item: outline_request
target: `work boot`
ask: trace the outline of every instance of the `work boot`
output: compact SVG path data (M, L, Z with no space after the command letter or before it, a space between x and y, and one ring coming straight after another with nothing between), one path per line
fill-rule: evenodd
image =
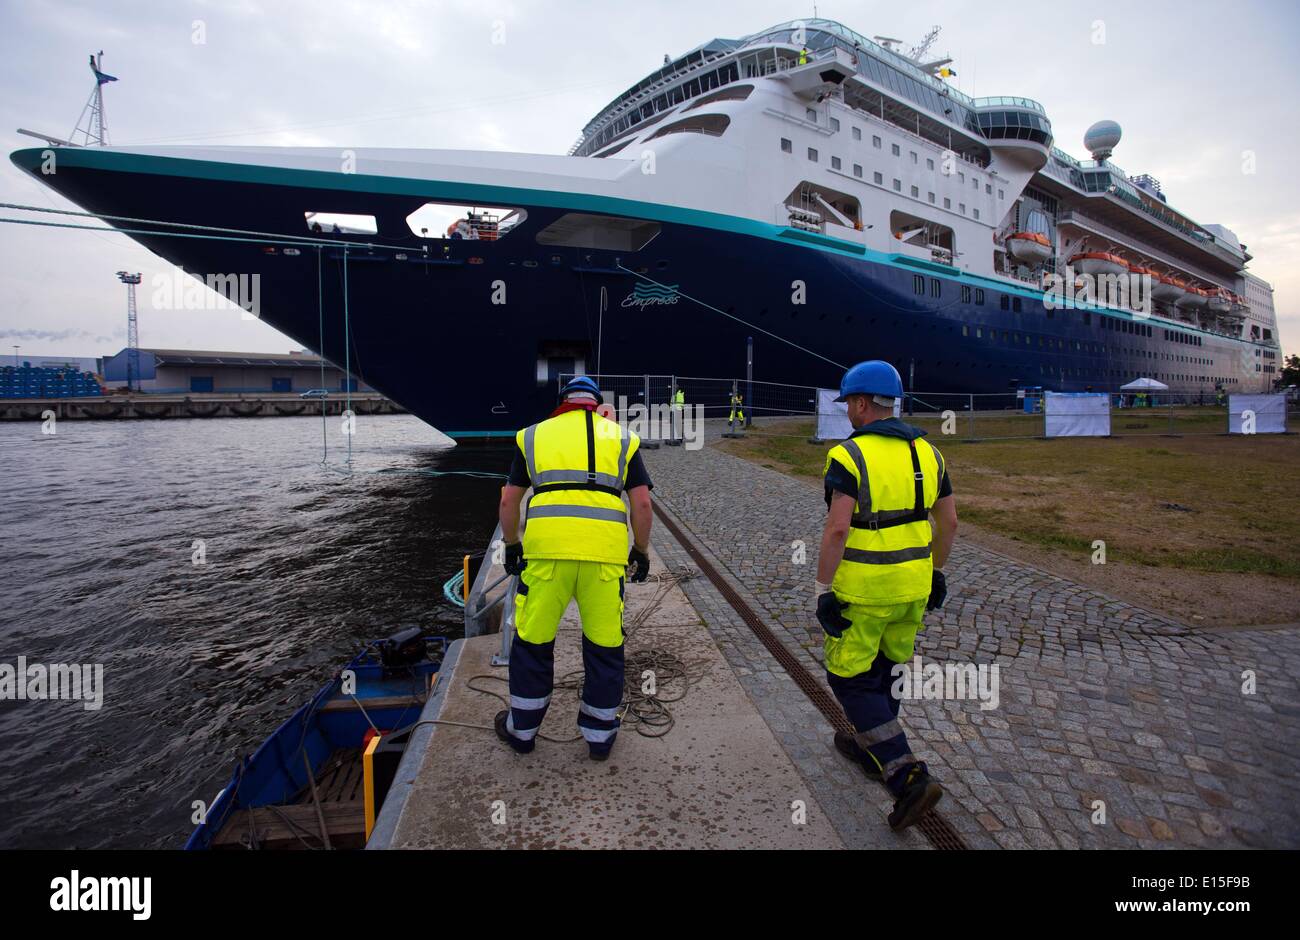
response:
M846 732L837 730L834 736L834 743L837 750L859 764L868 778L877 783L883 783L883 776L874 758L857 744L853 736Z
M497 736L518 753L530 753L535 747L535 740L523 741L511 734L507 728L507 720L510 713L510 709L503 709L495 715L494 725Z
M900 831L916 823L938 803L943 794L941 786L928 774L928 770L924 762L916 762L901 770L893 779L902 776L901 785L895 790L897 797L893 810L888 817L888 823L893 831Z

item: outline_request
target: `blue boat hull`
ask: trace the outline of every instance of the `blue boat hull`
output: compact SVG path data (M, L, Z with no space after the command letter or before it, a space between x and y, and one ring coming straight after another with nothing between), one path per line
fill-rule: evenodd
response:
M267 182L223 178L171 159L142 168L90 152L69 154L51 178L36 172L34 151L18 151L13 161L93 213L307 237L305 210L375 215L379 235L332 237L387 246L345 251L334 243L315 248L272 239L223 240L192 230L131 236L192 274L259 274L261 318L305 347L317 350L429 423L455 437L507 435L541 417L553 405L555 385L538 365L550 349L581 349L588 370L607 374L744 375L747 338L753 337L755 380L834 388L845 364L876 357L893 362L918 391L1002 394L1019 384L1071 391L1115 389L1133 377L1174 368L1163 356L1172 353L1207 360L1185 370L1198 379L1170 387L1212 394L1216 377L1253 378L1250 343L1186 327L1174 330L1201 343L1196 348L1169 340L1170 326L1108 310L1109 330L1098 311L1046 310L1040 294L998 282L783 229L665 207L608 205L660 221L660 233L638 252L539 245L535 235L571 208L591 211L590 199L521 190L495 192L528 213L525 221L498 241L422 240L412 235L404 219L427 199L483 204L481 188L404 180L400 186L338 174L300 172ZM159 229L120 221L120 229ZM802 283L806 303L791 302ZM680 295L654 288L670 284Z

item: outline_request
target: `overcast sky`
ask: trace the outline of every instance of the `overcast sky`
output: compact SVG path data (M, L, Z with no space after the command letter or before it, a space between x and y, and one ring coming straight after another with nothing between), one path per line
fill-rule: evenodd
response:
M468 148L564 153L600 107L663 62L714 36L734 38L813 12L813 4L744 0L604 0L408 0L2 0L0 6L0 135L10 151L34 144L14 131L21 126L61 136L70 132L92 86L86 54L103 48L106 71L121 79L106 88L108 125L114 145L161 143ZM1300 350L1300 130L1291 68L1300 31L1300 6L1292 0L1220 2L1116 2L1009 4L955 0L893 4L822 0L816 11L868 36L883 34L914 43L935 23L944 28L932 51L953 56L957 87L972 95L1026 95L1045 104L1060 147L1083 158L1082 132L1098 118L1117 119L1125 132L1112 160L1131 174L1149 172L1161 181L1171 204L1203 224L1217 222L1233 229L1255 257L1250 270L1274 284L1284 351ZM0 354L20 343L22 356L105 355L125 345L124 290L113 275L122 268L143 271L146 282L171 268L124 236L2 225L0 229ZM294 344L268 327L226 311L151 311L144 291L140 330L142 346L283 352ZM0 201L67 208L68 204L5 161L0 168Z

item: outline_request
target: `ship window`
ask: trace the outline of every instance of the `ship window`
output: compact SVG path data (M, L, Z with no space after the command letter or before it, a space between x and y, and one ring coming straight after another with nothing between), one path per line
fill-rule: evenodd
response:
M659 232L661 227L658 223L646 220L571 212L565 214L537 233L536 238L538 243L544 245L627 251L638 251L645 247Z
M910 156L913 164L918 164L918 154L914 151L910 151Z
M985 184L985 193L991 196L992 192L992 188L991 184Z
M873 135L872 139L873 147L876 149L881 149L882 145L882 141L881 136Z
M910 193L913 198L919 197L919 188L914 185L910 187Z
M838 132L840 129L840 121L836 118L832 117L828 120L830 120L830 127L833 132Z
M940 280L931 278L930 283L930 296L937 298L941 296L941 284Z
M959 203L959 207L960 213L964 215L966 211L966 205L963 203Z
M839 170L841 169L841 159L836 156L832 156L831 163L832 169Z
M976 330L976 338L982 338L982 328L977 327Z
M980 210L977 208L973 210L973 215L974 219L979 220L980 216Z
M945 197L943 201L945 209L951 209L951 198Z
M936 194L932 192L928 192L928 199L929 203L934 204L936 203Z
M925 278L921 275L914 275L914 293L918 295L924 295L925 291Z
M854 126L852 129L852 136L854 140L862 140L862 133L861 128Z
M855 177L861 178L863 175L863 167L859 164L854 164L853 169L853 173Z
M709 94L704 95L689 106L686 111L694 110L705 105L721 101L744 100L748 98L753 90L754 86L749 84L742 84L738 85L731 85Z
M969 285L963 285L961 288L961 303L970 303L972 290Z
M815 124L817 120L817 114L816 109L811 108L806 109L806 114L807 120Z
M927 168L932 171L935 169L935 164L933 159L927 157Z
M814 148L809 147L807 151L807 157L810 161L814 162L818 162L818 151Z
M983 305L985 301L985 293L983 289L975 289L975 303L978 305Z
M306 226L309 231L317 233L348 234L377 234L377 221L376 216L312 211L304 212Z
M883 175L877 171L873 173L873 182L880 185L883 185Z
M730 124L730 117L723 114L704 114L682 119L667 125L648 137L647 141L678 133L699 133L711 136L722 136Z
M897 179L893 179L892 184L895 191L901 191L901 180Z
M1000 296L1000 308L1003 310L1009 310L1009 298L1006 294Z
M781 150L786 153L792 153L792 141L789 139L781 138L780 144L781 146Z
M998 196L999 200L1005 200L1005 191L1002 189L998 189Z
M891 144L891 151L892 155L897 156L901 155L901 151L898 144Z

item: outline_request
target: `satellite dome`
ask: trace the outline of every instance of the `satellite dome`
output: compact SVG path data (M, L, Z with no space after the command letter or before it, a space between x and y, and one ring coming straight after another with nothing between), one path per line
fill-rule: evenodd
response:
M1086 132L1084 138L1084 146L1092 155L1094 160L1101 162L1110 157L1114 148L1120 141L1122 134L1122 129L1118 123L1112 120L1104 120L1094 123Z

